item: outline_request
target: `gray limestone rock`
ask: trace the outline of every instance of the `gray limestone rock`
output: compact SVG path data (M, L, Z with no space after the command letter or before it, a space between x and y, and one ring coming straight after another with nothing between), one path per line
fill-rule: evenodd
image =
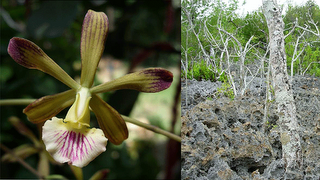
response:
M268 112L266 115L267 121L263 123L264 113L265 91L264 79L255 79L249 86L246 95L231 100L227 97L218 97L212 96L222 84L220 83L201 81L188 80L189 83L187 88L182 84L182 100L188 88L188 97L194 100L187 107L182 102L182 139L182 179L229 179L233 180L244 179L283 179L285 169L285 165L282 159L282 149L280 138L280 130L277 124L278 117L276 113L276 108L274 104L270 104ZM303 155L304 160L303 165L304 179L309 180L320 180L320 174L320 78L297 76L292 81L295 101L297 109L299 124L301 127L300 132Z

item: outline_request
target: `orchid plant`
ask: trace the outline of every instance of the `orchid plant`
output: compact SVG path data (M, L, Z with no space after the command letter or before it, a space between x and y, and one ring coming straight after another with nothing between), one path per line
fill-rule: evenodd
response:
M162 68L150 68L129 74L119 78L93 87L94 76L100 59L103 53L108 30L108 19L105 13L89 10L85 16L82 28L80 48L81 56L81 74L80 83L75 81L40 48L31 41L21 38L15 37L10 40L8 47L8 52L13 59L19 64L27 68L40 70L52 76L72 89L58 94L45 96L28 105L23 111L27 116L29 121L36 124L45 122L42 129L42 139L45 145L46 149L57 162L62 163L66 162L77 167L83 167L88 164L100 154L106 150L107 141L117 145L122 143L128 136L128 132L126 124L121 115L114 109L100 98L97 94L122 89L131 89L151 93L158 92L166 89L171 85L173 78L172 73ZM90 109L94 112L100 128L90 128ZM71 105L64 119L55 117L60 112Z

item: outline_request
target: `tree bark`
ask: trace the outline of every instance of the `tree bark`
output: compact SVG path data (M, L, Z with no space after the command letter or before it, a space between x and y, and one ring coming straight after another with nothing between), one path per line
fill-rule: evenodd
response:
M282 145L282 158L285 164L286 171L283 179L303 179L303 174L301 169L303 161L302 153L299 134L300 130L296 115L296 109L293 97L292 87L288 77L285 51L284 44L284 33L283 35L284 25L283 20L281 14L281 9L277 4L276 0L262 0L264 13L267 23L269 31L270 49L270 62L271 66L272 80L274 83L275 101L277 104L277 111L279 117L280 137Z

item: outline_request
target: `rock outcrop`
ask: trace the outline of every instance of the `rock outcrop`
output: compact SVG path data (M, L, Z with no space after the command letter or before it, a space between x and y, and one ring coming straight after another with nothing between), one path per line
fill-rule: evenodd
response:
M265 98L265 80L256 78L248 88L246 95L231 100L227 97L216 97L217 88L221 87L221 82L216 83L214 82L188 80L189 83L187 87L182 83L182 144L182 179L209 179L207 180L219 179L223 180L228 179L282 179L285 170L285 166L282 160L282 148L280 138L280 132L277 122L278 118L275 105L270 102L267 114L264 114ZM320 180L320 78L306 77L299 76L294 78L292 82L300 129L301 142L304 162L303 163L304 179L309 180ZM188 106L185 106L186 102L184 98L187 94L188 100Z

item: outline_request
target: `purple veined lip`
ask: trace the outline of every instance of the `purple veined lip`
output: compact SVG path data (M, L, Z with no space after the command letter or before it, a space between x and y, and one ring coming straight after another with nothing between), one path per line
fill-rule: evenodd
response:
M89 151L93 149L94 140L90 137L91 138L88 138L80 132L70 131L65 131L65 132L61 134L55 142L56 142L58 147L62 146L61 147L58 153L63 157L69 159L73 162L79 160L81 160L84 156L88 155Z

